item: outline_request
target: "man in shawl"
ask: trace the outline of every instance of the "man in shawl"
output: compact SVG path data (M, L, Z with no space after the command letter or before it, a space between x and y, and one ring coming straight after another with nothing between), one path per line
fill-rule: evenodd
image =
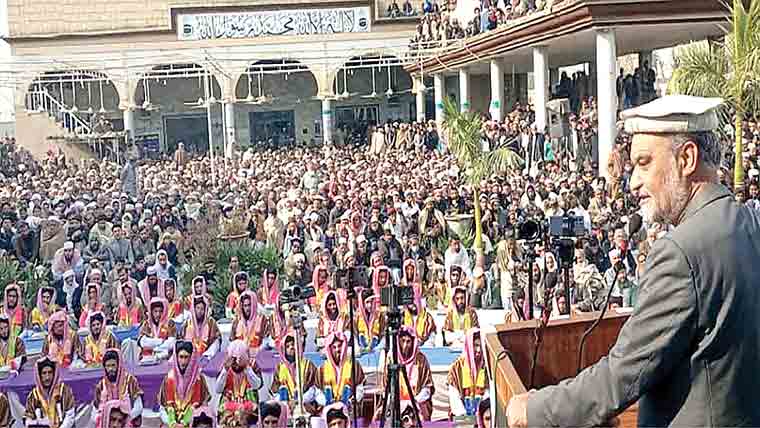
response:
M250 290L243 292L240 298L240 302L237 306L236 310L236 314L232 324L231 340L243 340L252 350L256 350L262 345L269 334L269 322L268 317L258 313L258 304L256 294Z
M168 355L169 350L173 349L177 336L176 325L168 316L168 306L166 300L156 297L150 303L150 307L149 317L141 325L138 337L138 345L141 349L142 356L151 356L157 353Z
M259 302L264 305L276 305L278 302L280 292L280 288L277 273L278 272L267 269L262 276L260 286L258 291L259 295Z
M173 319L177 317L183 313L182 304L177 294L177 286L176 281L172 279L164 280L164 294L168 304L169 305L168 316L169 319Z
M91 315L97 312L104 312L105 309L100 300L100 284L92 282L86 286L86 303L83 305L79 320L79 327L83 328L87 326Z
M461 286L454 288L451 304L447 312L442 331L444 344L449 344L464 338L464 333L470 329L479 327L478 317L476 311L469 305L467 289Z
M222 396L219 405L220 410L219 419L223 426L236 426L247 427L256 422L258 402L258 391L263 385L261 375L257 367L249 362L249 351L248 344L241 340L235 340L227 347L227 356L222 370L217 377L215 391Z
M153 265L156 269L156 274L160 280L165 280L171 278L176 280L176 269L169 261L167 252L161 248L156 254L156 261L154 265Z
M89 317L87 325L89 332L84 341L83 348L83 361L89 366L101 364L104 353L109 349L118 347L118 341L111 331L105 328L105 315L101 312L92 312Z
M65 308L67 312L73 315L79 311L82 294L82 290L76 279L76 274L72 269L63 274L62 287ZM61 294L58 295L60 298Z
M118 306L116 319L118 327L128 327L130 328L139 326L143 319L144 313L144 308L135 294L135 285L130 282L125 282L120 285L118 290L119 298L119 306Z
M211 297L208 291L207 281L204 276L199 275L193 278L192 283L192 291L191 295L185 297L185 309L192 313L194 304L193 302L196 297L204 297L211 301Z
M414 287L414 303L407 306L404 315L403 322L404 326L410 327L415 333L419 343L423 345L427 343L435 337L436 327L433 316L428 312L423 302L421 292L421 284Z
M143 392L136 378L126 370L125 364L118 349L107 349L101 359L104 372L103 378L96 384L93 399L93 409L92 418L96 424L110 413L104 411L104 405L114 400L122 400L128 404L128 419L131 427L140 427L143 408Z
M77 275L81 275L84 270L84 263L79 250L75 248L73 241L66 241L63 246L63 247L57 250L53 258L53 262L51 268L55 280L58 280L62 278L64 273L70 270L75 272Z
M424 242L428 242L435 241L437 238L446 234L446 221L442 212L434 207L435 203L434 198L430 197L425 200L425 205L419 215L418 224L418 228L420 239Z
M15 336L19 336L26 326L26 311L20 299L21 291L18 285L13 282L5 287L2 313L6 316L9 321L12 335Z
M288 406L275 400L271 400L266 402L261 403L260 408L261 428L287 428L289 411Z
M477 412L477 428L491 428L491 413L490 398L486 398L480 401Z
M317 392L316 401L321 406L328 406L338 401L348 405L352 398L352 394L355 389L357 402L361 402L364 395L365 376L361 366L358 362L355 369L356 385L353 384L351 376L351 367L353 362L349 354L347 340L342 332L331 333L326 340L324 352L327 359L320 369L321 390Z
M157 274L157 268L154 266L149 266L146 271L147 277L138 283L138 288L141 301L143 306L146 307L151 302L153 298L165 296L164 281L160 279Z
M48 319L48 335L43 344L42 355L46 356L59 364L60 368L67 368L76 360L81 356L80 342L75 332L70 329L66 312L62 311L58 311Z
M435 389L429 362L423 353L419 351L419 341L414 330L408 327L402 327L398 334L398 361L401 368L405 369L410 385L407 385L402 376L399 381L400 395L400 400L410 400L413 396L418 406L421 419L429 422L433 411L432 398ZM387 364L391 362L391 356L387 355L381 368L381 373L386 373ZM380 379L379 390L385 390L385 381L388 377L384 374ZM378 414L382 418L380 408Z
M211 398L207 384L201 373L199 354L194 351L193 343L188 341L178 341L175 345L174 353L170 363L170 368L160 387L158 397L160 408L160 415L162 423L170 428L182 426L187 427L192 423L194 409L208 404Z
M474 416L481 400L488 395L489 382L482 350L480 330L475 327L467 331L463 353L455 361L449 371L447 381L451 415L458 416Z
M15 371L19 371L25 363L27 358L26 355L25 344L13 330L11 321L3 312L0 316L0 368L7 368Z
M329 272L326 266L317 265L314 269L312 273L312 286L316 292L316 302L322 302L326 293L330 290L329 276ZM314 305L314 300L309 303Z
M379 344L383 334L384 320L379 311L379 297L373 293L371 289L363 289L361 293L361 300L359 303L358 317L356 317L356 330L358 343L362 352L368 352L372 350Z
M317 331L317 337L326 337L333 333L342 332L346 330L349 326L347 316L345 313L340 311L338 295L335 290L329 290L324 296L321 307L321 315L318 322Z
M271 394L277 397L280 401L288 403L291 409L295 407L298 399L296 364L296 339L294 333L291 329L280 342L279 350L280 360L275 369L270 390ZM300 366L304 406L306 411L313 415L318 414L316 399L317 394L320 387L317 367L308 358L300 357ZM302 336L302 346L305 341L305 336Z
M75 420L75 399L71 388L62 382L60 366L57 362L44 356L36 362L35 379L35 386L26 399L25 418L27 426L40 425L58 428L73 428Z
M58 309L55 303L57 291L51 287L42 287L38 289L37 295L36 304L31 313L31 327L37 330L41 330L46 327L49 317L58 310Z
M225 306L225 318L233 318L236 313L239 300L242 294L249 289L249 277L247 272L241 271L234 274L232 283L233 285L233 290L228 296Z
M184 339L193 343L193 347L200 356L210 359L214 357L220 348L221 337L222 337L216 322L210 315L209 307L207 298L200 296L195 296L193 300L193 309L192 314L185 329Z
M350 422L347 408L349 407L344 404L339 402L325 407L322 411L322 418L324 423L327 428L350 428Z
M125 401L119 400L111 400L103 405L102 415L102 423L96 426L102 428L128 428L128 423L130 410L128 405Z

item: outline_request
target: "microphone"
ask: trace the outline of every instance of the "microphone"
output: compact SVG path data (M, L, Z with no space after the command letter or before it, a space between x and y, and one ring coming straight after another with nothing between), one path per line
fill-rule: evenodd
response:
M628 235L631 236L638 233L642 226L642 217L638 213L634 213L629 217L628 228Z

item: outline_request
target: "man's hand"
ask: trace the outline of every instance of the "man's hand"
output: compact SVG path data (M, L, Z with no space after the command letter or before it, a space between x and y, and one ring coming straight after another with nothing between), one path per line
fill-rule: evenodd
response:
M507 408L507 414L508 426L511 428L525 428L528 426L527 415L527 405L530 393L524 393L512 397Z

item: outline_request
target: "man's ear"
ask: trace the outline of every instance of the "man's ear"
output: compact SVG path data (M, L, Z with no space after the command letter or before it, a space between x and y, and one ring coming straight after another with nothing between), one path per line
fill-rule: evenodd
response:
M682 171L682 175L686 177L690 176L696 172L699 166L699 149L696 143L691 138L684 143L677 156L677 161Z

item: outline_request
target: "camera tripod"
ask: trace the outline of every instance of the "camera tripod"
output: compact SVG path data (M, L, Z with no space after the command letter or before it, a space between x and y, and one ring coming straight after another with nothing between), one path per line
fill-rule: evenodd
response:
M303 397L302 361L303 358L301 346L302 341L300 331L303 326L304 316L304 302L301 301L288 304L283 308L286 314L286 322L291 321L293 326L295 337L296 391L298 405L290 416L293 428L307 428L310 424L304 408Z
M379 427L384 428L387 419L391 419L391 428L400 428L402 415L401 410L401 394L400 387L401 385L400 372L409 394L417 427L422 428L421 420L417 403L413 393L406 369L400 366L398 360L398 336L401 325L401 313L396 305L390 307L387 313L387 325L385 333L385 341L387 374L384 391L384 397L380 422ZM387 352L391 352L391 361L388 365L387 358ZM390 413L388 410L390 400Z

